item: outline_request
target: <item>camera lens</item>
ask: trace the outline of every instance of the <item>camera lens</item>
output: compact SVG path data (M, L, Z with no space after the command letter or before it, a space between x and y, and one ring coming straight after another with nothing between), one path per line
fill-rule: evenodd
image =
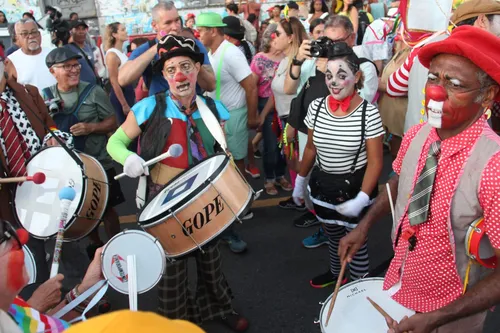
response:
M53 113L58 112L59 110L59 105L58 107L57 103L51 103L49 106L49 111Z

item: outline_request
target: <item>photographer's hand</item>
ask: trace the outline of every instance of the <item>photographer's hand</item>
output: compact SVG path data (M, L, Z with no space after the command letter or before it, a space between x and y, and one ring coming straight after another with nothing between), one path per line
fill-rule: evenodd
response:
M302 61L312 59L310 52L311 45L311 41L309 40L304 40L301 45L298 51L296 58L298 61Z

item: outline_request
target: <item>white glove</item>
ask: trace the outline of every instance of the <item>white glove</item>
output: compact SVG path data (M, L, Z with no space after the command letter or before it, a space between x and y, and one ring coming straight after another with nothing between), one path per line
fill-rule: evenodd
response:
M335 206L336 211L341 214L348 217L358 217L361 212L364 208L370 204L370 199L368 195L362 191L360 191L355 198L347 201L341 204Z
M123 170L126 175L131 178L135 178L140 176L144 174L149 176L149 171L148 167L142 167L145 162L141 157L136 154L131 154L133 155L128 156L125 161Z
M297 175L295 181L295 185L292 196L295 204L298 206L302 206L304 203L305 182L305 178L299 175Z

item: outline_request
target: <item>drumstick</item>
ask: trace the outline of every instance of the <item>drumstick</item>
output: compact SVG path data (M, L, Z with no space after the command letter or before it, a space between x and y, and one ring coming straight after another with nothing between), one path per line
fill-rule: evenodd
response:
M14 183L19 182L32 181L36 184L40 184L44 183L46 178L45 174L41 172L34 173L33 176L17 177L4 178L0 178L0 184L3 183Z
M387 319L390 319L392 323L394 320L389 314L376 303L369 297L366 297L367 299L379 313ZM406 331L402 333L408 333Z
M142 166L145 167L149 166L158 162L164 159L171 157L176 158L183 154L183 149L181 145L179 144L174 144L169 147L168 151L152 159L145 162ZM125 172L120 174L114 177L115 180L117 180L125 176L126 176Z
M346 259L342 264L340 273L338 277L334 292L332 298L330 302L330 305L327 317L325 326L327 326L336 300L345 271L347 263Z
M50 278L56 276L58 272L60 257L62 246L64 233L64 229L66 222L68 214L69 207L76 194L74 189L71 187L63 187L59 192L59 196L61 207L61 213L59 223L59 228L57 233L54 251L52 264L50 274Z

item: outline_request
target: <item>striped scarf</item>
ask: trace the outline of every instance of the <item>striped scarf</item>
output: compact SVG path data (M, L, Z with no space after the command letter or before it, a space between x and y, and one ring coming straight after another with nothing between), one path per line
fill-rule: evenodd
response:
M9 313L17 323L22 332L27 333L45 332L56 333L62 332L68 328L69 324L63 320L45 315L32 308L24 301L17 296L13 304L12 303L9 309Z

